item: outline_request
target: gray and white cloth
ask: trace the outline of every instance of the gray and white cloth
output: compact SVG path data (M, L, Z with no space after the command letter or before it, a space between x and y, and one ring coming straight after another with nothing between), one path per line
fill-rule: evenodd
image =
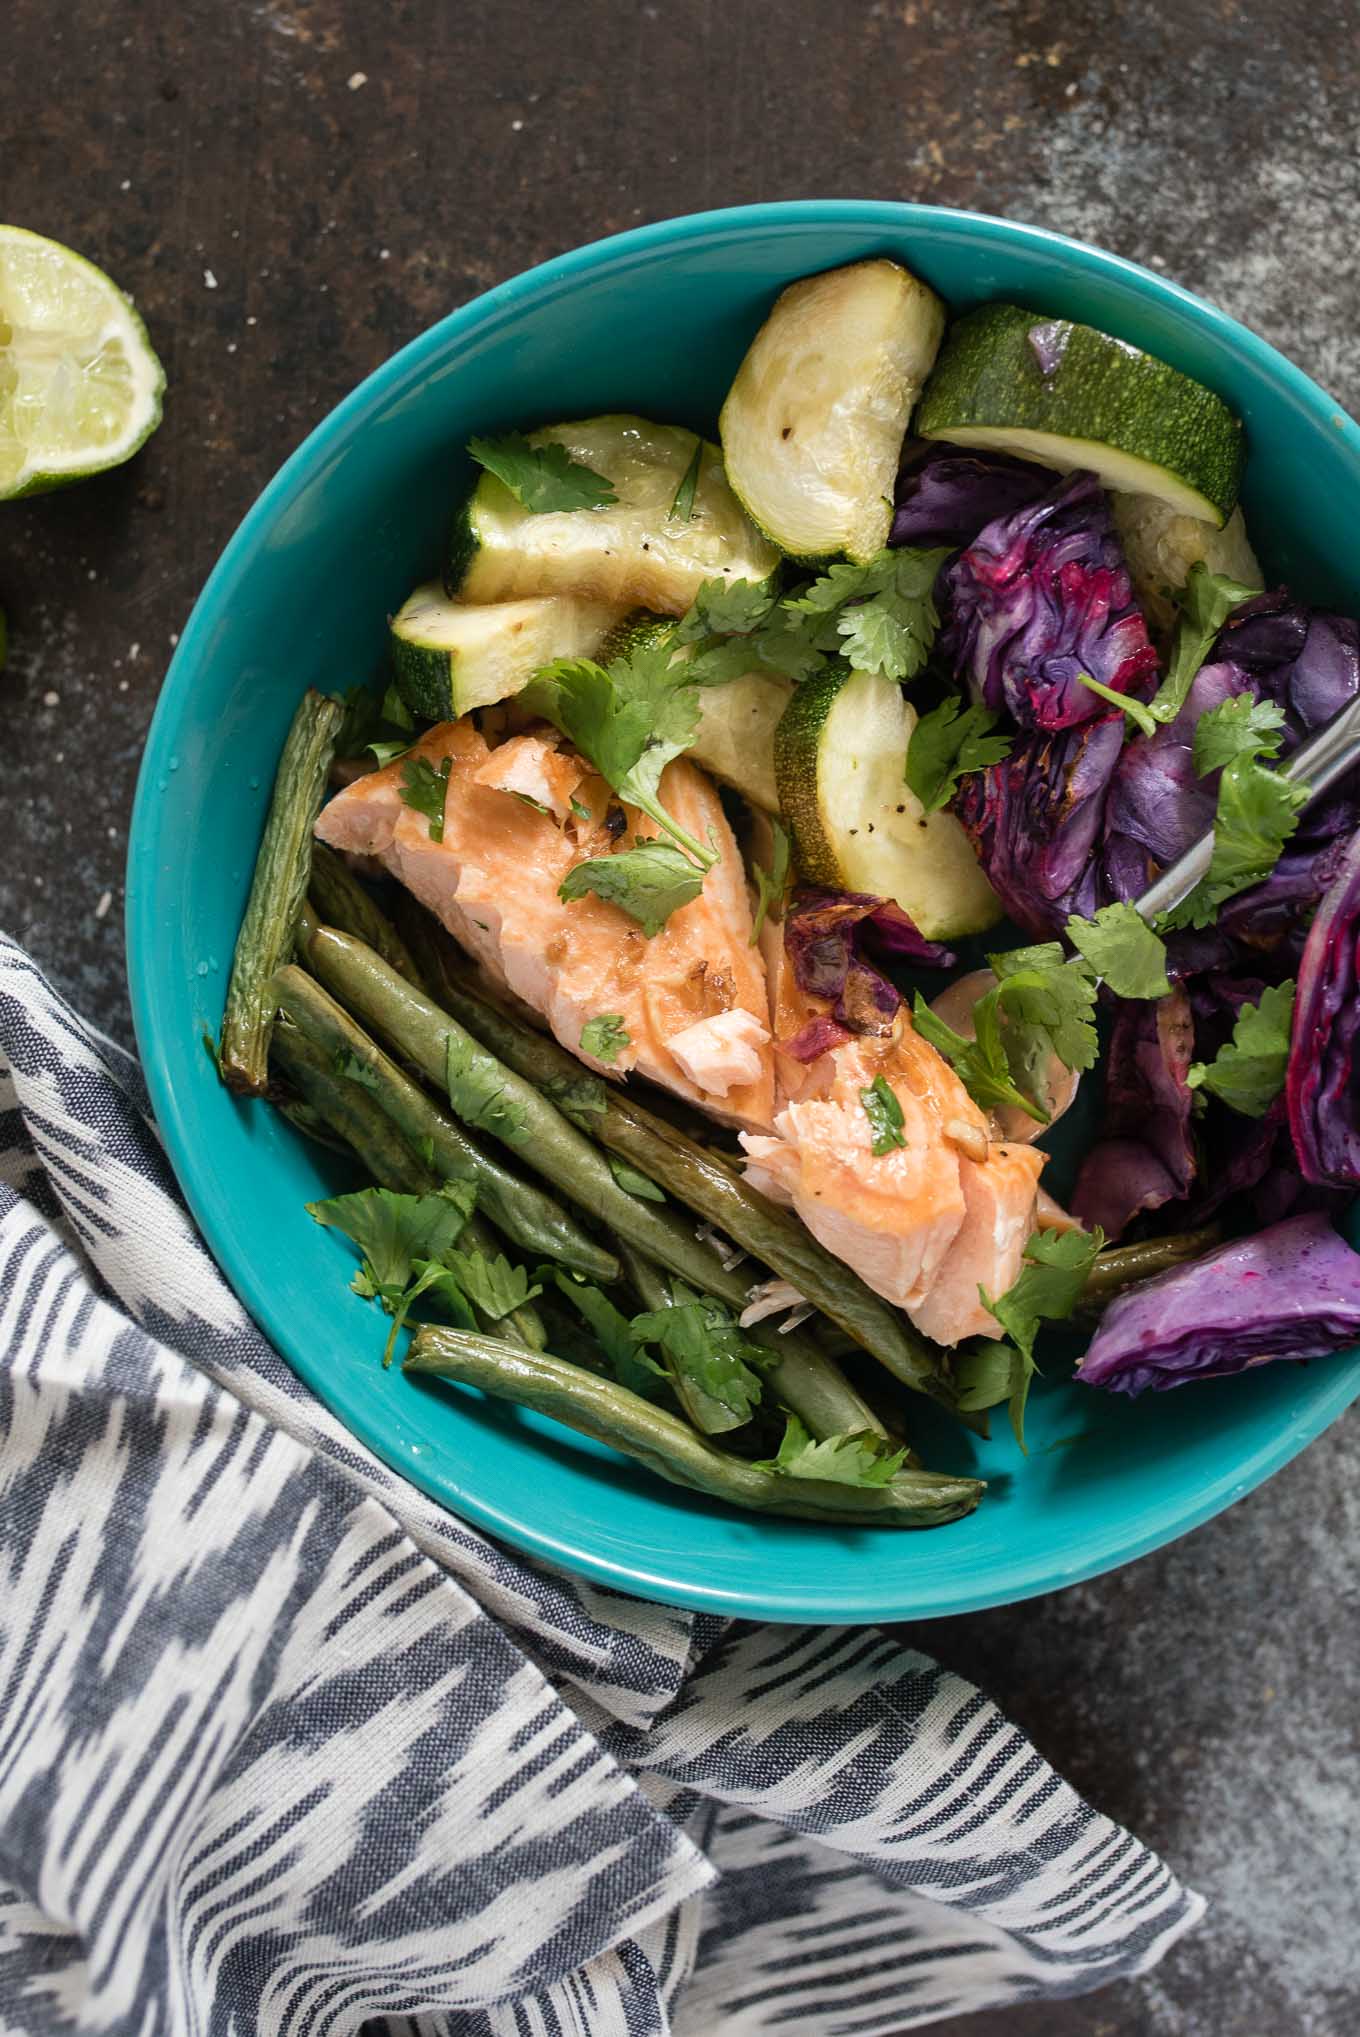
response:
M1149 1969L1204 1908L1139 1841L1082 1802L979 1691L885 1631L735 1624L633 1600L519 1559L450 1515L376 1460L315 1400L248 1320L194 1232L150 1123L136 1062L73 1015L19 948L0 938L0 2030L150 2037L437 2037L876 2037L991 2004L1079 1993Z

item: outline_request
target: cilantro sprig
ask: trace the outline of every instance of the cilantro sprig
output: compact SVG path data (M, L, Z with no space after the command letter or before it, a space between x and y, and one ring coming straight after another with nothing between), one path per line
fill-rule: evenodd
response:
M552 440L534 447L523 433L511 432L494 438L473 437L466 448L473 459L507 487L521 506L533 514L590 509L614 503L618 499L611 480L573 459L565 446Z
M1031 1381L1038 1369L1034 1359L1034 1347L1041 1322L1068 1319L1077 1305L1097 1254L1105 1242L1099 1226L1090 1231L1036 1231L1027 1242L1021 1271L1005 1294L994 1299L979 1285L981 1305L998 1321L1009 1341L986 1340L956 1361L955 1374L962 1411L977 1411L1006 1400L1016 1441L1024 1451L1024 1416Z
M846 660L852 668L904 681L914 677L926 662L940 623L932 591L947 548L886 548L863 564L838 563L781 598L768 583L716 580L705 581L675 634L675 644L698 644L695 666L709 684L719 675L713 662L725 639L741 638L746 646L739 668L732 653L721 677L735 676L736 669L764 668L800 682L815 676L833 658Z
M758 1367L765 1363L765 1353L746 1338L728 1311L715 1301L700 1296L678 1281L671 1282L672 1305L636 1316L631 1323L631 1334L642 1344L655 1344L661 1349L678 1395L694 1422L704 1434L722 1434L745 1424L761 1401L763 1382Z
M1197 776L1204 777L1242 757L1275 757L1280 750L1285 720L1284 708L1272 700L1257 700L1248 690L1226 699L1200 717L1194 733L1193 762Z
M1179 598L1181 612L1167 673L1147 710L1158 723L1172 722L1182 709L1196 677L1229 615L1241 604L1256 597L1262 590L1210 572L1201 560L1193 565Z
M1221 1048L1212 1062L1193 1062L1186 1077L1189 1088L1207 1090L1238 1113L1253 1118L1263 1117L1284 1087L1289 1056L1296 987L1293 980L1266 989L1257 1004L1245 1004L1237 1016L1230 1041Z
M961 698L951 695L917 721L909 739L905 769L906 784L928 815L944 807L952 797L962 776L1002 761L1010 754L1014 739L1011 734L992 734L1000 718L996 712L980 704L965 705Z
M580 862L570 871L559 888L559 897L567 903L591 893L617 906L635 920L649 939L656 935L674 912L701 894L704 872L680 848L655 838L639 841L634 848Z
M476 1202L473 1189L450 1181L438 1192L416 1196L376 1187L305 1205L317 1223L340 1230L360 1251L361 1265L350 1286L363 1297L379 1300L393 1319L382 1360L385 1367L390 1364L398 1335L416 1301L427 1295L439 1300L460 1328L478 1328L472 1306L448 1263Z
M587 1020L581 1031L580 1044L584 1053L608 1065L615 1063L621 1050L632 1042L621 1015L614 1013L600 1013Z
M652 1401L665 1398L667 1373L642 1347L642 1341L634 1332L628 1320L600 1288L559 1270L554 1275L556 1287L588 1324L595 1336L600 1354L618 1384Z
M1047 1086L1050 1055L1070 1070L1087 1070L1098 1058L1098 1042L1094 1019L1096 988L1090 965L1082 958L1068 958L1058 943L1050 941L987 957L997 981L973 1006L974 1038L959 1033L932 1012L918 991L913 1014L917 1030L951 1062L974 1102L985 1112L1013 1105L1040 1123L1048 1123L1051 1113Z
M1013 1105L1041 1124L1049 1122L1049 1111L1034 1098L1025 1094L1014 1079L1001 1024L999 985L982 996L973 1007L974 1038L963 1036L932 1011L918 990L912 1011L916 1030L950 1062L974 1102L985 1112Z
M403 783L399 797L405 805L425 815L429 822L429 837L432 843L442 843L444 838L445 804L452 759L445 756L437 770L425 756L412 756L403 765Z
M1170 994L1165 944L1132 903L1120 902L1099 909L1090 920L1073 914L1066 923L1066 934L1085 959L1117 996L1128 999L1156 999Z
M1309 796L1307 786L1286 777L1260 760L1259 731L1256 749L1240 750L1221 770L1213 828L1213 849L1207 873L1191 892L1158 923L1168 928L1212 926L1220 908L1227 900L1269 877L1298 824L1299 815ZM1248 732L1236 727L1233 734L1244 737Z
M868 1431L845 1433L815 1441L797 1415L789 1413L779 1449L774 1459L765 1460L757 1467L793 1478L818 1480L867 1488L887 1486L906 1461L907 1451Z
M871 1151L875 1157L882 1157L894 1149L906 1147L907 1141L903 1133L904 1115L900 1101L885 1077L880 1072L871 1084L859 1090L860 1100L872 1132Z

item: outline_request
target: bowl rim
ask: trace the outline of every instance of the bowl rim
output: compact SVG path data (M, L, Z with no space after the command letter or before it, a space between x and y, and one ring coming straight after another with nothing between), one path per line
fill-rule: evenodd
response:
M248 507L203 583L169 663L146 736L128 832L124 921L129 989L135 1037L154 1119L179 1188L218 1268L259 1327L290 1364L286 1323L276 1320L268 1284L248 1265L235 1264L226 1215L201 1193L189 1129L166 1063L156 1050L156 1015L145 960L157 947L152 877L160 835L156 783L168 766L172 732L213 626L212 611L317 469L364 422L366 413L421 377L463 336L491 329L528 299L542 301L588 274L599 276L647 259L669 244L727 240L749 229L819 227L838 220L897 232L948 224L986 243L1018 244L1070 266L1087 268L1189 319L1214 343L1240 353L1319 423L1335 430L1360 462L1360 427L1314 379L1249 328L1183 286L1129 259L1053 230L972 210L879 199L802 198L711 209L650 222L566 250L487 289L432 324L372 370L307 433ZM1096 1577L1179 1539L1269 1478L1342 1414L1360 1394L1360 1363L1336 1376L1266 1444L1204 1488L1193 1505L1143 1528L1130 1518L1127 1532L1057 1570L1050 1561L1027 1572L1022 1563L1005 1588L950 1588L946 1580L897 1603L867 1582L863 1602L820 1606L780 1590L675 1585L646 1565L597 1556L549 1530L525 1526L505 1507L460 1491L458 1510L470 1522L550 1564L632 1595L724 1615L847 1623L947 1616L1021 1601Z

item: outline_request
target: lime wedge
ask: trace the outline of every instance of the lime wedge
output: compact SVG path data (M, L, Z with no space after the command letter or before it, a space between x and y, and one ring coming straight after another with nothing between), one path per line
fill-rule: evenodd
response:
M165 377L143 323L130 302L105 273L64 246L18 227L0 225L0 500L46 491L120 464L139 448L159 422Z

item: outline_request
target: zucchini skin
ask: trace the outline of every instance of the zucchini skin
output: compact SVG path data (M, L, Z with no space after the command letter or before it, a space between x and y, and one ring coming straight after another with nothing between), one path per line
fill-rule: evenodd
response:
M808 883L839 889L843 882L835 853L822 828L819 809L817 758L822 729L839 695L851 674L833 669L798 686L777 726L774 741L775 772L783 817L791 832L799 871Z
M923 437L949 439L952 427L1015 428L1104 444L1175 475L1202 494L1226 520L1237 503L1244 457L1242 425L1218 395L1160 360L1081 323L1050 319L1015 304L984 304L953 324L918 406L915 427ZM1046 376L1028 334L1038 325L1055 328L1062 357Z
M418 720L439 724L457 718L453 700L452 673L449 653L411 644L394 635L390 637L389 652L392 675L399 695Z

